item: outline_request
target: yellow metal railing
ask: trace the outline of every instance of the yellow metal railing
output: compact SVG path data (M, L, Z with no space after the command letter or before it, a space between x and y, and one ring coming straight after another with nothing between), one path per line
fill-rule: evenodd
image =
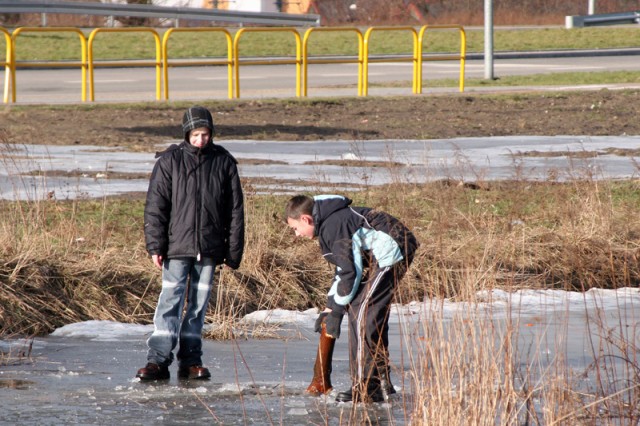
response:
M308 29L305 33L303 39L303 46L302 50L303 60L302 85L302 96L307 96L308 92L308 64L350 63L358 63L358 80L357 95L362 96L362 85L364 48L363 37L359 29L355 28L344 28L314 27ZM357 59L339 58L309 58L308 53L308 46L310 37L313 32L355 32L358 42L358 55Z
M298 31L294 28L241 28L235 35L233 45L233 54L235 73L235 87L236 97L240 98L240 79L239 72L241 64L246 65L256 65L269 64L273 65L284 64L296 64L296 96L301 97L301 68L302 64L301 55L301 39ZM248 32L289 32L293 34L296 42L296 56L295 60L291 59L278 59L246 60L240 61L239 44L242 35Z
M164 80L164 90L165 100L169 100L169 81L168 68L174 66L189 66L212 65L227 65L228 83L228 98L233 99L233 68L234 64L233 57L233 44L231 35L225 28L172 28L165 32L162 42L163 74ZM218 32L224 34L227 44L227 60L185 60L179 61L177 60L169 61L168 48L169 37L176 32Z
M417 31L412 27L406 26L404 27L371 27L365 32L364 39L364 55L362 77L362 96L368 96L368 73L369 63L374 62L413 62L413 85L412 89L415 94L418 86L418 42ZM401 57L377 58L373 59L369 57L369 44L371 36L374 31L378 32L383 31L409 31L413 38L413 55L410 57Z
M442 61L459 60L460 62L459 81L459 91L464 92L464 85L466 58L466 34L464 29L462 26L454 25L439 25L433 26L425 25L420 30L418 36L418 64L417 68L418 76L417 80L419 83L414 93L421 94L423 86L422 69L423 61ZM425 57L423 55L424 37L427 30L447 30L450 29L458 29L460 36L460 51L459 55L433 55Z
M86 39L81 30L77 28L63 27L39 28L41 27L22 27L14 30L11 37L12 41L11 77L12 81L12 98L14 103L16 99L16 87L17 85L16 72L18 66L26 68L64 67L75 66L80 66L81 70L81 98L83 102L86 101L87 65L87 44ZM81 47L81 58L80 62L66 61L16 61L16 41L19 35L28 32L68 32L75 33L79 36Z
M0 27L6 41L6 60L0 64L5 67L4 103L16 102L16 67L35 68L80 66L82 75L81 97L83 102L87 100L87 73L89 77L89 101L95 101L94 67L145 67L156 66L156 99L160 101L164 87L164 99L169 101L169 67L209 65L227 65L228 98L240 98L240 65L291 64L296 65L296 97L308 96L309 64L354 63L358 64L358 76L357 92L358 96L367 96L369 83L369 64L375 62L413 62L412 90L413 94L421 94L423 87L423 62L428 61L445 61L460 60L459 85L460 92L464 91L465 66L466 62L466 35L463 27L458 25L436 26L425 25L417 31L412 27L369 27L364 35L356 27L310 28L305 32L303 42L296 28L279 27L275 28L240 28L233 37L225 28L172 28L166 31L162 40L154 29L146 28L99 28L92 31L87 39L80 29L63 27L57 28L24 27L18 28L11 34L5 29ZM16 61L16 39L25 32L72 32L79 36L81 47L81 58L79 62L69 61ZM95 39L99 32L107 32L150 33L155 40L156 54L155 60L95 60L93 50ZM170 38L174 32L216 32L224 35L227 46L227 59L186 60L170 59L168 46ZM240 42L243 35L248 32L285 32L292 33L295 39L295 59L288 58L280 59L267 58L253 59L240 59ZM309 57L310 38L314 32L336 32L350 32L356 34L358 55L355 59L351 57ZM409 32L413 39L413 53L409 55L371 58L369 50L370 42L373 32L402 31ZM427 30L458 30L460 37L460 50L459 54L425 55L423 52Z
M148 28L97 28L92 31L88 39L88 59L90 100L95 101L94 70L95 66L104 67L119 67L123 66L130 67L148 67L155 66L156 70L156 100L161 100L162 82L162 54L161 41L159 35L154 29ZM119 61L100 61L94 64L93 49L93 44L98 33L148 33L152 35L155 41L156 53L156 57L155 61L146 61L142 60L128 61L121 60Z
M9 95L11 88L13 85L11 80L13 67L12 64L12 48L13 44L12 43L11 34L4 28L0 27L0 32L4 34L6 47L5 49L6 53L4 62L0 62L0 66L4 66L5 70L4 92L3 97L3 102L8 104L9 100ZM11 101L15 102L15 95Z

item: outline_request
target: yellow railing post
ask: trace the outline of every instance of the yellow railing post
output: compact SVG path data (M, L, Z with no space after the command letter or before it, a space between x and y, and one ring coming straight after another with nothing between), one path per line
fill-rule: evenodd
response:
M8 104L9 100L9 92L13 86L12 81L12 77L15 72L13 68L13 45L10 33L4 28L0 27L0 32L4 34L6 47L5 62L0 62L0 66L5 66L5 76L4 87L3 102ZM14 94L12 101L15 102L15 96Z
M308 64L351 63L358 63L358 82L357 95L362 96L363 64L363 43L363 36L359 29L355 28L349 28L339 27L335 28L325 27L311 27L304 33L302 52L303 59L302 86L303 93L302 96L306 97L308 93ZM333 59L309 59L308 54L308 44L310 36L314 32L355 32L358 39L358 59L354 60L337 58Z
M296 60L281 59L277 60L247 60L242 62L242 64L249 65L259 65L267 63L276 65L279 64L296 64L296 96L301 97L301 38L298 32L295 28L242 28L235 33L233 44L233 56L235 72L235 84L236 98L240 98L240 86L239 73L240 65L239 44L241 36L247 32L291 32L294 36L296 43Z
M205 28L171 28L165 32L162 42L163 74L164 78L164 88L165 100L169 100L169 81L168 70L169 66L186 66L209 65L227 65L228 85L228 98L233 99L233 53L232 38L228 30L221 28ZM224 34L227 42L227 61L218 60L176 61L169 62L168 49L168 43L170 36L175 32L220 32Z
M90 100L95 101L94 70L95 65L102 67L118 67L122 66L137 67L142 67L155 66L156 70L156 100L161 100L162 82L161 84L162 74L162 54L161 41L157 32L151 28L98 28L91 31L88 41L88 59ZM156 48L156 61L101 61L97 64L94 64L93 49L93 43L97 34L101 32L112 32L116 33L131 32L140 32L149 33L154 37Z
M20 27L13 31L12 36L12 67L13 71L12 76L12 93L13 101L16 102L16 90L17 82L15 72L17 66L33 68L54 67L66 67L79 64L66 61L38 61L16 62L16 40L20 34L28 32L69 32L76 33L79 37L81 45L81 60L79 65L81 68L81 83L82 89L81 98L83 102L86 101L87 67L87 41L82 31L78 28L62 27L49 27L45 28L37 27Z
M466 34L464 28L458 25L439 25L431 26L425 25L420 29L418 37L418 68L417 91L414 93L421 94L423 86L422 69L423 61L438 61L459 60L460 62L459 81L459 91L464 92L464 86L466 59ZM460 55L441 55L429 56L423 59L424 35L428 29L444 30L449 29L458 29L460 36Z
M370 62L406 62L411 61L413 64L413 78L412 89L415 94L418 60L417 49L418 43L417 32L413 27L407 26L403 26L399 27L371 27L365 32L364 39L363 81L362 96L368 96L368 70ZM413 37L413 44L412 49L413 53L410 58L389 58L369 59L369 42L371 35L374 31L409 31Z

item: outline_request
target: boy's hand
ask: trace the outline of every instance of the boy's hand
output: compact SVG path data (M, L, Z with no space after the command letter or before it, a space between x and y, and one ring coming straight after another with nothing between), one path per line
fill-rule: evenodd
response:
M338 339L340 336L341 323L344 315L332 311L328 313L325 319L326 331L327 336L332 337L330 338Z
M162 255L159 255L156 254L152 255L152 261L155 266L159 268L162 268L163 263L164 259Z
M321 333L322 329L322 322L323 324L325 318L329 315L330 311L324 311L319 315L315 322L314 328L314 332Z

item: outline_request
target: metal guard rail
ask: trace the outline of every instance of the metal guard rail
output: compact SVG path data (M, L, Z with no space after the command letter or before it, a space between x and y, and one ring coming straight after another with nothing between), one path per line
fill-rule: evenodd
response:
M414 94L422 94L423 83L422 70L423 61L445 61L456 60L460 61L459 82L459 91L464 93L464 87L466 60L466 32L462 26L454 25L433 25L435 26L424 25L420 30L418 34L418 47L417 74L415 79ZM424 45L424 38L428 30L458 30L460 37L460 51L459 55L431 55L426 57L422 54Z
M18 62L16 60L16 51L15 46L16 40L20 34L28 32L67 32L77 34L79 38L81 47L81 56L79 62L71 61L34 61L24 65L31 68L60 67L79 66L81 69L81 98L83 102L86 101L87 73L88 66L87 57L87 41L83 33L80 29L73 27L59 27L51 28L29 27L21 27L13 31L11 38L11 48L12 52L11 69L11 78L13 83L12 88L12 101L16 102L16 66ZM5 98L8 96L5 92Z
M76 62L62 61L15 61L15 39L21 32L30 31L50 32L61 31L71 31L79 34L81 45L81 60L78 64L82 71L82 102L86 101L87 73L89 74L90 101L95 101L94 84L94 67L143 66L156 66L156 99L160 100L162 96L162 83L164 79L164 99L169 100L168 68L180 66L213 65L226 65L228 70L228 99L234 98L233 84L235 79L235 97L240 98L240 65L283 64L296 64L296 97L307 96L308 64L358 63L358 96L368 96L368 74L369 62L413 62L412 93L422 94L422 66L424 61L443 61L458 60L460 64L460 75L459 91L464 92L466 52L466 39L463 27L455 25L449 26L432 26L424 25L418 33L413 27L372 27L367 30L364 37L358 28L310 28L306 30L303 43L296 28L242 28L232 37L226 29L218 28L198 28L170 29L165 33L161 43L157 32L150 28L99 28L92 31L88 44L81 30L74 28L17 28L10 37L7 30L0 26L0 32L4 33L7 46L6 53L7 60L0 64L5 66L4 104L9 102L9 88L11 88L12 102L16 103L16 78L15 73L17 67L58 67L75 66ZM93 42L98 32L144 32L153 34L156 44L156 61L94 61ZM227 42L227 60L169 61L168 39L175 31L188 32L223 32ZM241 60L239 45L240 37L247 32L291 32L296 40L295 59L249 59ZM309 58L308 53L308 45L311 33L317 31L332 31L355 32L358 43L358 59L342 58ZM371 57L368 50L370 36L375 31L409 31L413 37L413 54L408 57L399 56ZM456 55L423 55L425 32L430 29L457 29L460 34L460 52Z
M156 31L150 28L97 28L92 31L88 39L88 63L90 99L93 102L95 98L94 69L96 65L104 67L115 67L122 66L123 61L101 61L96 64L94 61L93 50L93 45L96 35L101 32L108 33L136 32L149 33L154 37L156 51L156 57L155 61L134 61L136 62L127 61L125 65L130 66L140 67L149 66L155 66L156 70L156 100L161 100L162 70L162 53L160 37Z
M252 65L257 65L264 64L264 60L247 60L240 62L239 46L239 42L242 35L247 32L289 32L293 34L296 45L295 48L296 55L295 60L291 59L269 60L270 64L296 64L296 96L301 97L300 85L301 79L300 72L302 64L302 56L301 39L299 34L295 28L241 28L235 35L233 43L233 58L235 70L235 77L236 97L240 99L240 77L239 70L241 64Z
M149 5L67 2L47 0L0 0L0 12L5 13L52 13L112 16L120 16L150 18L201 20L209 21L243 23L266 25L301 26L320 26L320 16L313 14L287 14L283 13L228 11L202 8L170 7Z
M357 95L362 96L363 57L364 55L364 40L361 31L354 27L340 27L330 28L311 28L306 31L303 40L302 52L303 58L302 89L302 96L306 97L308 93L308 64L347 63L358 63L358 76ZM342 58L322 59L309 58L308 51L308 45L312 32L354 32L358 41L358 55L357 59Z
M5 66L5 77L4 88L3 103L9 103L9 94L10 88L16 86L12 83L13 71L14 70L13 63L12 47L11 34L5 29L0 27L0 32L4 35L6 47L6 53L4 62L0 62L0 66ZM15 102L15 95L11 101Z
M228 87L228 98L233 99L233 70L234 66L232 37L228 30L221 28L173 28L166 31L162 41L162 53L164 84L164 96L165 100L169 100L169 76L168 67L189 66L214 65L227 65ZM200 60L196 61L190 60L175 60L169 61L168 46L169 40L171 35L177 32L197 32L222 33L225 38L227 46L227 60Z
M631 25L640 23L640 11L632 11L630 12L624 12L576 16L565 16L566 29L594 26L619 25Z
M371 27L365 32L364 39L363 72L362 70L362 96L368 96L368 79L369 63L374 62L407 62L409 61L413 63L412 93L417 93L416 91L418 72L417 68L418 64L418 40L416 30L412 27L405 26L403 27ZM374 31L409 31L412 36L413 42L413 53L411 57L407 58L382 58L376 59L370 58L369 51L369 41Z

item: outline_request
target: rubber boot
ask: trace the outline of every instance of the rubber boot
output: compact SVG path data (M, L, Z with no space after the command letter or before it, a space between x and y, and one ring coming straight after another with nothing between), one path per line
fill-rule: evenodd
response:
M327 394L332 390L332 386L330 377L332 369L332 359L335 343L335 339L328 336L326 332L326 326L323 322L322 326L319 341L317 356L314 366L313 373L313 377L311 383L307 388L306 392L313 395Z

